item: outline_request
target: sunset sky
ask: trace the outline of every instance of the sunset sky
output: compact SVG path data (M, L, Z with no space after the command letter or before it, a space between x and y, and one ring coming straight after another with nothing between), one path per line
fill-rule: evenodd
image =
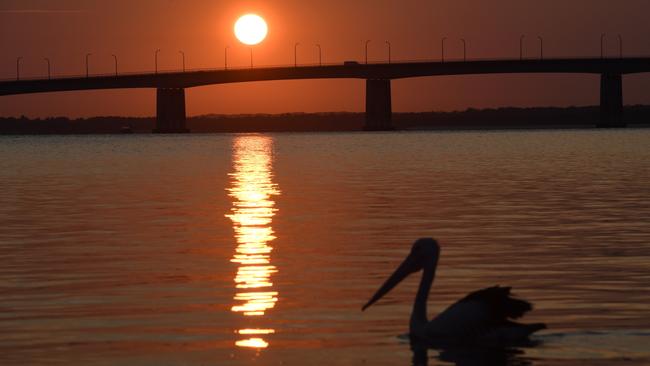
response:
M52 60L54 76L85 73L85 54L91 52L90 73L113 73L113 54L117 55L121 72L150 71L154 69L154 51L160 48L159 63L161 69L181 69L180 49L185 52L187 68L224 68L224 46L229 46L229 66L243 67L249 64L248 48L234 38L233 26L239 15L251 12L263 16L269 24L268 38L254 49L256 66L293 64L293 44L298 41L298 63L317 63L318 57L316 42L322 45L324 63L364 59L364 40L370 39L369 60L378 61L387 59L386 39L392 43L392 60L440 59L440 37L447 36L447 58L462 58L461 37L468 40L468 58L511 58L519 56L519 36L525 33L525 56L539 57L538 34L545 38L545 57L599 56L600 33L607 33L607 54L614 56L618 51L617 33L623 35L625 55L650 55L650 3L646 0L544 0L339 0L319 1L297 0L237 1L218 0L3 0L0 5L0 79L16 78L16 57L23 56L21 74L26 77L46 76L45 56ZM393 81L394 111L458 110L470 107L594 105L598 103L599 79L597 75L492 75L488 76L432 77ZM216 113L264 113L342 111L363 111L365 86L363 80L304 80L231 84L188 89L186 98L188 115ZM55 93L0 97L0 116L18 116L41 117L59 115L78 117L105 115L153 116L155 112L155 89ZM650 103L650 75L625 76L625 104Z

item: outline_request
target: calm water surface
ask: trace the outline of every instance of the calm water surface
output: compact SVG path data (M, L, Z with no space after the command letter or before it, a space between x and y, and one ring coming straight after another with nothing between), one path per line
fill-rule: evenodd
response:
M515 365L650 365L650 130L623 130L295 134L151 136L0 137L0 365L128 365L410 365L414 356L404 337L418 279L415 275L366 312L359 309L410 250L414 238L436 236L442 244L442 255L429 303L431 316L471 290L496 284L513 285L517 294L536 303L526 320L550 325L534 339L538 346L493 353L429 350L429 365L485 365L508 363Z

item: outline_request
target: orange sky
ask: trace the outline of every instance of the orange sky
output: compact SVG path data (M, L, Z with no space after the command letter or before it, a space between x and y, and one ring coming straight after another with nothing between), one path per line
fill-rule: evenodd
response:
M461 37L468 40L468 58L519 57L519 34L527 34L525 54L529 57L539 56L538 34L545 38L546 57L598 56L600 32L608 33L607 53L617 54L616 34L623 34L626 55L650 55L649 24L650 3L646 0L613 1L609 0L534 1L530 0L339 0L319 1L297 0L239 1L213 0L96 0L3 0L0 5L0 79L15 78L16 56L23 56L21 74L27 78L46 75L45 57L52 59L54 74L81 74L85 72L85 54L91 51L90 73L109 73L113 71L112 53L118 55L120 71L149 71L153 69L155 49L160 48L159 63L161 69L180 69L181 63L180 49L186 53L188 68L224 67L224 46L229 45L229 66L246 66L249 61L248 49L234 38L232 27L238 15L254 11L269 22L269 38L255 48L255 64L260 65L293 64L293 44L299 41L298 63L317 62L316 42L322 45L324 62L342 62L346 60L364 60L364 39L371 39L369 60L379 61L388 57L384 40L391 40L393 60L440 58L440 38L447 35L447 58L462 57ZM489 76L435 77L393 81L394 111L456 110L471 107L573 105L598 104L598 76L570 75L493 75ZM215 113L266 113L336 111L363 111L365 83L360 80L307 80L220 85L189 89L186 94L188 115ZM155 91L146 89L55 93L0 97L0 116L73 116L116 115L151 116L155 114ZM650 75L625 77L625 100L627 104L650 103Z

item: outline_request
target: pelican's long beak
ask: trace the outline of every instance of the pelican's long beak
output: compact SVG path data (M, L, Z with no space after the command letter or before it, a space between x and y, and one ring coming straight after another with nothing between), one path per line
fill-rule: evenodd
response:
M409 255L405 260L396 270L386 281L372 297L362 308L362 312L363 311L380 299L391 290L405 278L409 275L417 270L416 266L413 259Z

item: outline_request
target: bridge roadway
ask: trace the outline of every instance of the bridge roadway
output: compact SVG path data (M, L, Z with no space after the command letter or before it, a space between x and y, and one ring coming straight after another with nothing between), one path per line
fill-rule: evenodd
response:
M650 72L650 58L619 58L615 59L586 58L571 59L448 61L444 62L436 61L361 64L351 63L318 66L278 67L133 74L0 81L0 96L20 94L101 89L157 88L157 132L185 132L185 89L200 86L241 82L308 79L366 79L366 130L391 130L391 95L390 80L404 78L451 75L530 73L556 73L599 74L601 78L600 119L598 125L604 127L624 127L622 119L623 102L622 75L627 74Z

